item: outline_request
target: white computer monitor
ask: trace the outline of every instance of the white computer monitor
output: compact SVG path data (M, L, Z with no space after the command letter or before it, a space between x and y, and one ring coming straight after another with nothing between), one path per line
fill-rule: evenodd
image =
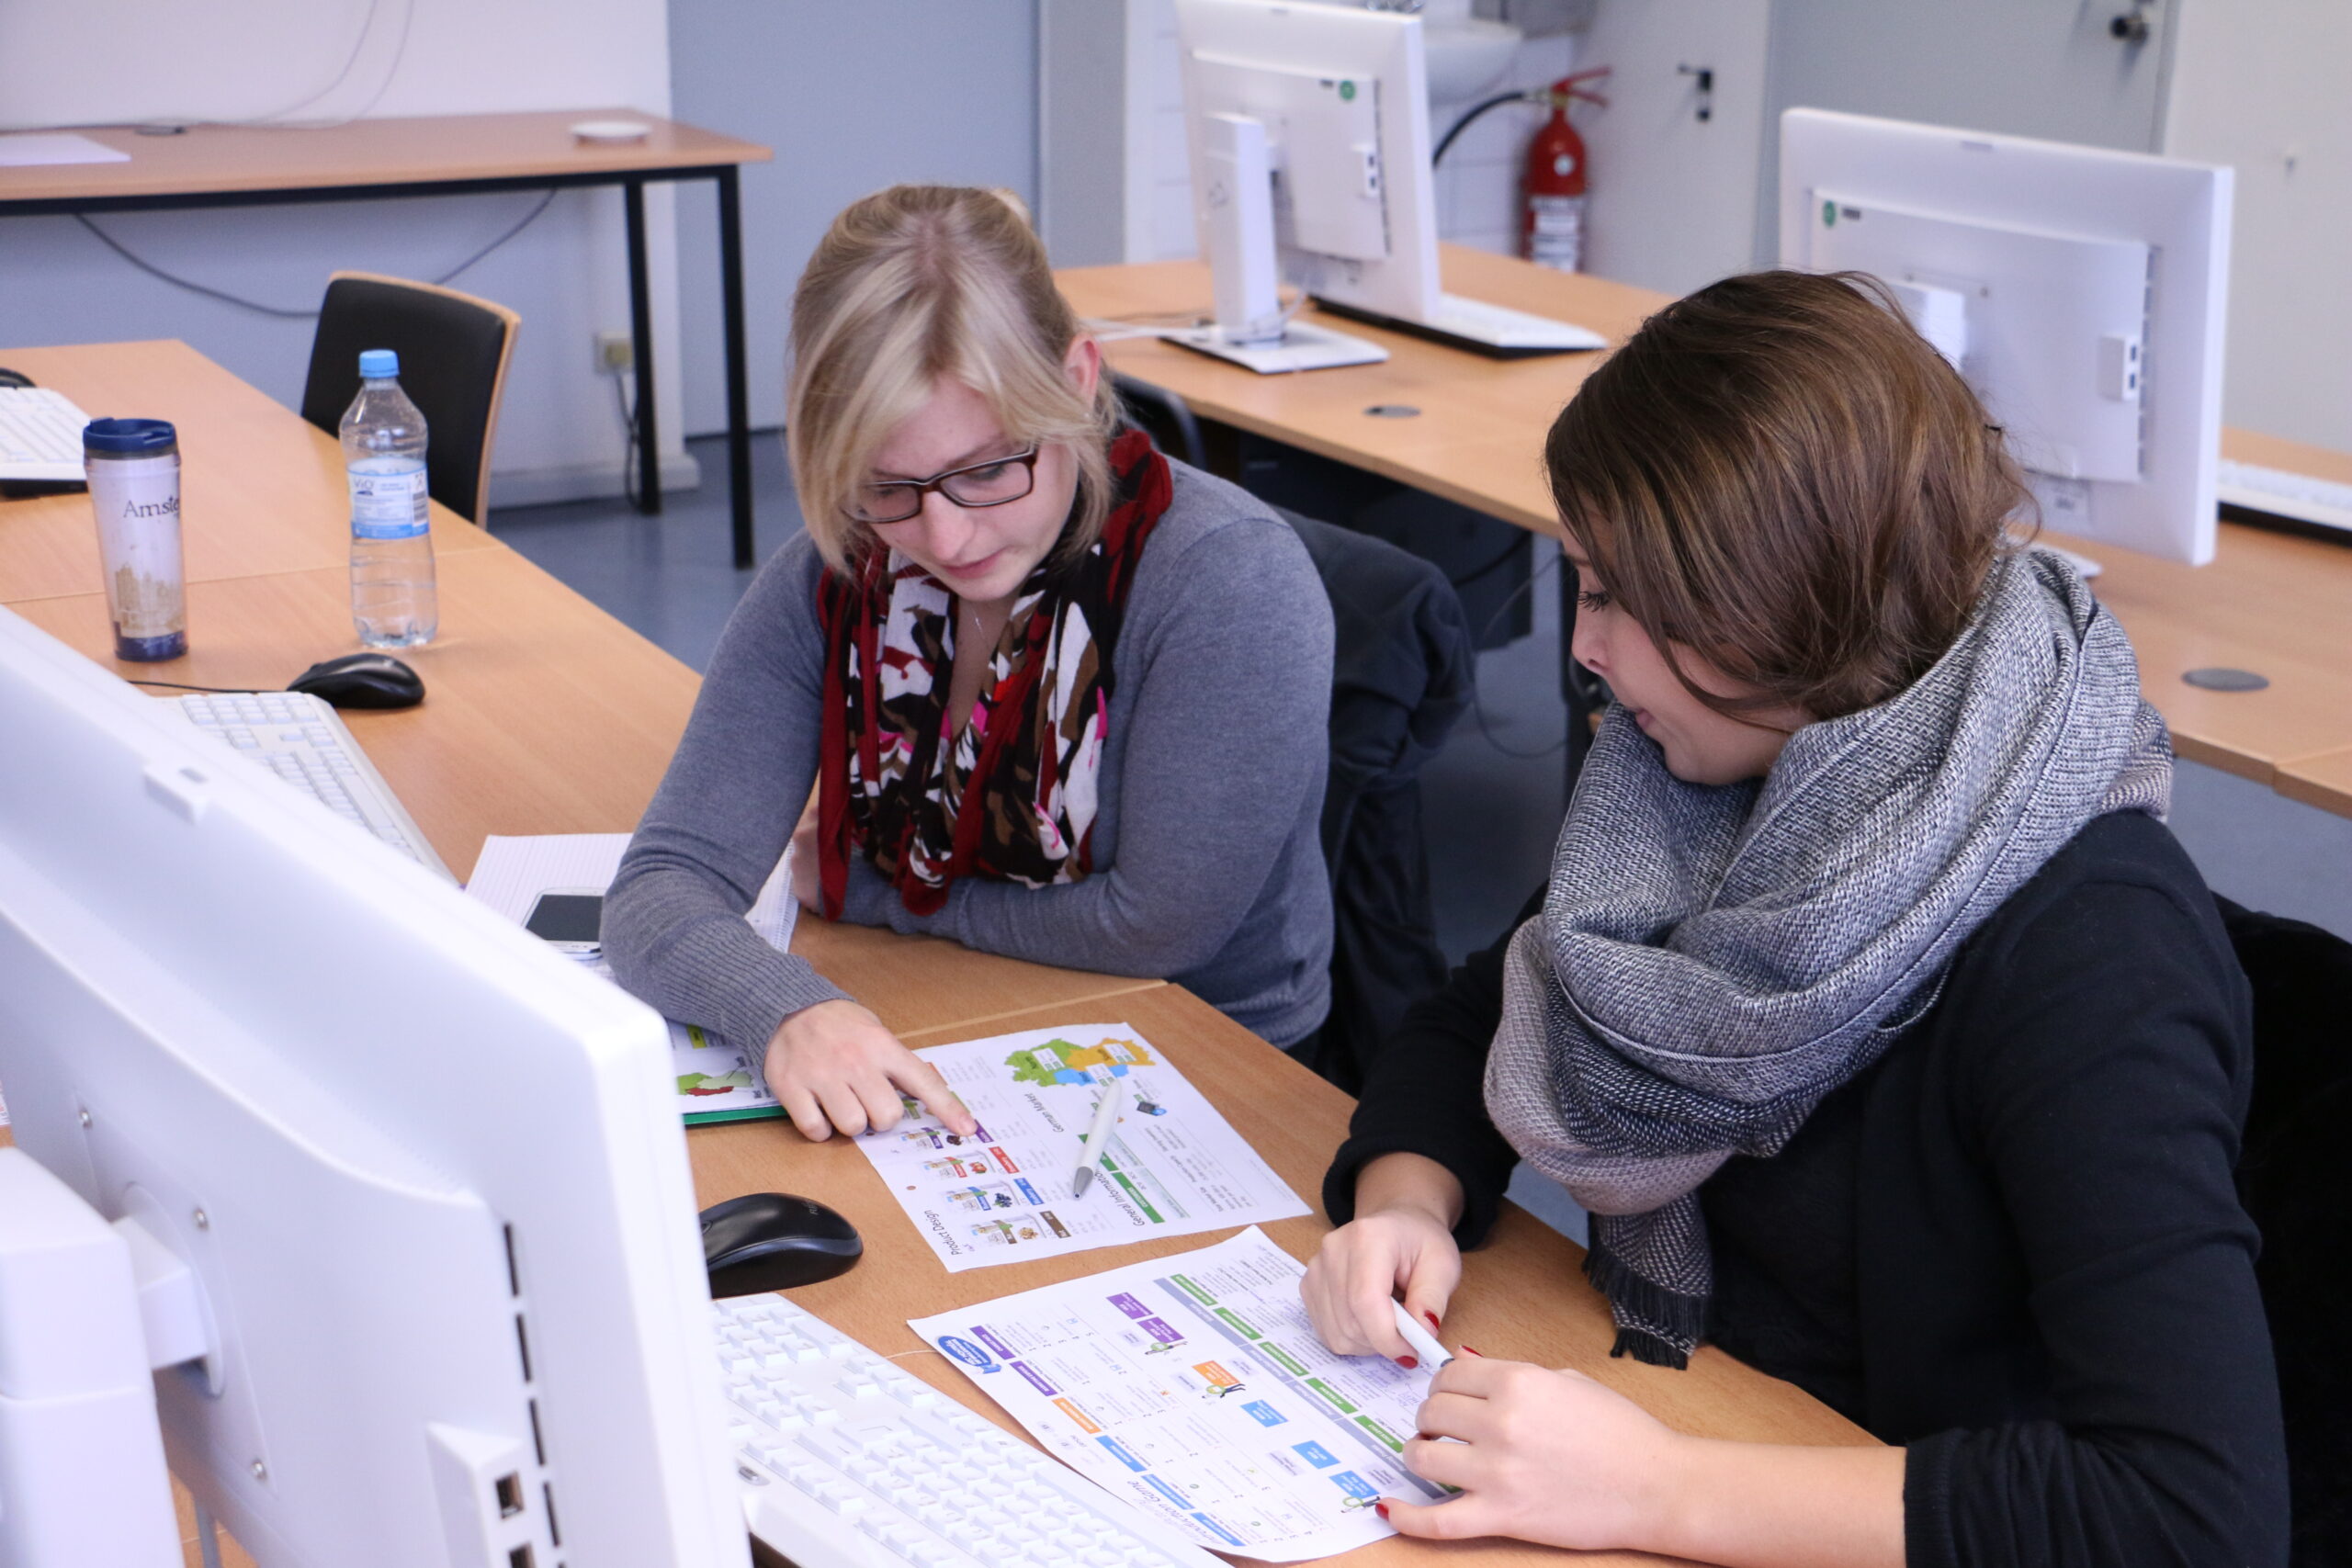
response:
M2046 525L2097 541L2200 565L2213 556L2233 175L2227 168L2152 156L1796 107L1781 118L1780 260L1784 267L1872 273L1894 287L1915 323L1962 371L2028 469Z
M1579 326L1444 294L1441 288L1426 68L1419 16L1285 0L1176 0L1193 209L1201 246L1215 273L1217 329L1176 339L1264 371L1316 368L1386 357L1376 345L1284 321L1276 298L1277 281L1293 284L1328 310L1500 357L1604 347L1604 339Z
M154 1374L153 1410L172 1470L262 1564L384 1568L706 1568L749 1562L711 1344L709 1299L663 1024L657 1015L299 793L217 752L211 740L10 612L0 615L0 1069L17 1145L134 1245ZM0 1393L0 1491L45 1474L45 1490L0 1499L0 1560L146 1568L130 1535L83 1534L113 1546L57 1558L74 1508L171 1518L137 1441L108 1442L107 1473L59 1475L75 1432L55 1425L73 1371L51 1358L41 1409ZM41 1319L40 1279L0 1215L0 1333Z

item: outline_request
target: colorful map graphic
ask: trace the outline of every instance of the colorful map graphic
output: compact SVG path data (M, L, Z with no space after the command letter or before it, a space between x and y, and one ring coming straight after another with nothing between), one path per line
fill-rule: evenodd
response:
M696 1072L679 1075L676 1081L679 1094L690 1096L723 1095L750 1090L753 1086L748 1072L739 1069L724 1075L713 1076Z
M1094 1077L1093 1068L1108 1066L1113 1077L1125 1076L1130 1067L1158 1066L1148 1051L1135 1041L1107 1037L1093 1044L1081 1046L1057 1037L1039 1045L1014 1051L1005 1058L1005 1065L1012 1070L1014 1081L1041 1087L1086 1083Z

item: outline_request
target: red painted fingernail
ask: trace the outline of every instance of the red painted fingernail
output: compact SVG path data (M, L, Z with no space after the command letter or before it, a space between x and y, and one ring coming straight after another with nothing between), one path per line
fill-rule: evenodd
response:
M1375 1502L1375 1513L1385 1521L1389 1517L1388 1506L1385 1502Z
M1474 1348L1465 1344L1461 1348L1464 1353L1475 1356L1478 1356L1484 1359L1484 1353L1477 1350Z
M1409 1355L1396 1358L1397 1366L1408 1370L1412 1370L1418 1368L1418 1360L1416 1357Z
M1440 1330L1441 1325L1439 1316L1433 1312L1425 1312L1423 1315L1429 1324L1433 1333Z

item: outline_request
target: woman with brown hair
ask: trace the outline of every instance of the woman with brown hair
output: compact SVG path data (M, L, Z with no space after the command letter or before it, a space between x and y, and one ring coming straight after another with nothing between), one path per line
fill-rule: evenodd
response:
M1277 1045L1310 1035L1328 1006L1332 915L1317 838L1333 642L1329 600L1296 535L1247 492L1164 457L1121 423L1096 347L1054 285L1042 244L1009 196L982 189L904 185L868 197L842 212L817 248L795 294L786 432L806 530L768 561L726 627L680 749L629 848L605 905L605 943L619 980L665 1012L745 1043L797 1127L811 1138L891 1127L910 1093L962 1133L972 1120L944 1083L867 1010L753 932L741 917L792 838L795 894L823 917L925 933L1035 962L1178 981Z
M1573 652L1614 694L1570 803L1548 882L1510 936L1468 962L1383 1051L1325 1190L1335 1221L1304 1285L1308 1309L1334 1350L1408 1357L1390 1299L1436 1325L1519 1158L1564 1186L1593 1216L1586 1271L1611 1303L1620 1356L1680 1369L1703 1338L1806 1389L1891 1445L1804 1450L1683 1437L1590 1377L1465 1354L1439 1372L1405 1462L1464 1495L1435 1506L1385 1505L1400 1531L1440 1538L1497 1534L1738 1565L2279 1563L2287 1507L2275 1375L2233 1168L2249 1089L2248 996L2207 889L2165 827L2171 751L2121 631L2058 556L2004 544L2004 525L2030 504L1998 429L1872 280L1777 273L1724 280L1659 313L1592 377L1553 427L1545 457L1580 594Z

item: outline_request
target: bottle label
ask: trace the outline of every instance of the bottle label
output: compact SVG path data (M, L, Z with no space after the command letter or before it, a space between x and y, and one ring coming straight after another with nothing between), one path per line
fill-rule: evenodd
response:
M348 473L351 500L351 524L354 538L369 540L397 540L423 536L428 532L427 476L421 466L405 471L370 472L353 468Z

